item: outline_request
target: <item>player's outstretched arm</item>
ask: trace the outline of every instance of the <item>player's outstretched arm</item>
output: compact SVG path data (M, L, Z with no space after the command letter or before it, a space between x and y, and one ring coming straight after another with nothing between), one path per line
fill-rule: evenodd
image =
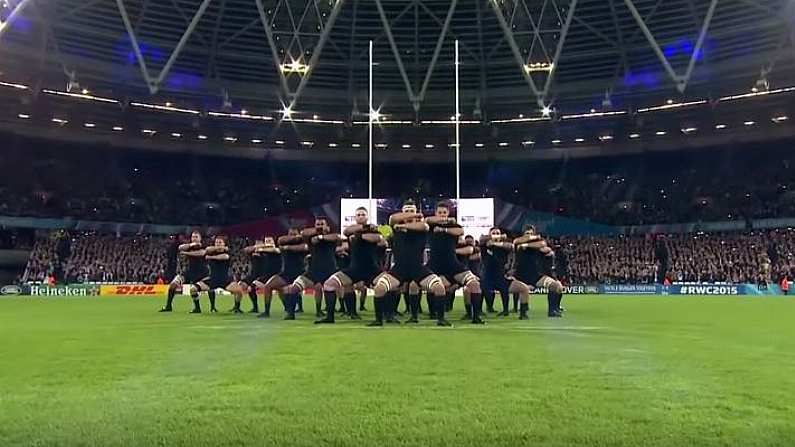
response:
M401 212L390 215L389 222L390 225L394 225L401 224L413 219L420 218L422 219L424 216L420 213L414 213Z
M206 259L211 260L216 260L225 261L230 259L230 257L228 253L220 253L216 254L210 254L206 255Z
M280 247L281 246L292 244L299 243L303 241L303 237L299 235L300 236L295 236L285 235L279 237L277 243Z
M429 225L424 222L413 222L409 223L403 224L403 228L408 231L419 232L428 232L429 230Z
M473 246L463 246L456 249L456 253L457 255L468 256L473 255L475 251Z
M366 241L370 243L380 244L384 239L383 235L379 233L365 233L361 235L362 240Z

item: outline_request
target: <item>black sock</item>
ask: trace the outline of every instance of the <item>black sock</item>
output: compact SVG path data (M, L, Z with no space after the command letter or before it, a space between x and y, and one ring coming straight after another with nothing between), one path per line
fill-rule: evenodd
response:
M384 302L386 295L380 298L374 297L373 301L375 312L375 318L377 322L383 322L384 316Z
M555 293L550 291L547 295L548 305L548 312L549 314L553 313L557 310L556 305L556 295Z
M424 313L423 312L423 311L421 299L421 293L417 293L419 294L416 294L417 300L417 308L418 314Z
M256 312L258 312L258 298L256 289L252 286L251 290L249 292L249 297L251 301L252 305L252 310Z
M555 301L556 306L556 310L560 311L561 309L561 304L563 296L563 293L556 293L556 303Z
M495 292L492 290L485 292L484 296L486 303L486 307L487 311L492 312L493 312L494 308Z
M211 310L216 308L215 301L216 303L216 294L215 290L209 290L208 292L208 296L211 308Z
M302 292L298 292L300 293L291 294L293 295L294 308L296 312L300 310L301 311L303 311L303 297Z
M470 299L472 316L473 320L479 318L481 311L482 301L482 297L481 293L470 293Z
M323 302L320 298L321 297L314 296L316 308L316 314L320 314L322 310ZM329 310L329 311L333 312L333 309ZM335 300L335 307L336 305L336 298Z
M171 310L176 290L177 289L173 289L169 288L167 296L167 301L165 307L166 308Z
M360 294L359 301L359 308L360 310L364 310L365 309L366 297L366 292L364 292Z
M529 309L529 303L521 303L520 306L520 313L521 315L525 315L528 313Z
M437 321L443 321L445 313L446 305L446 296L435 297L435 301L437 304L436 313L436 317Z
M410 296L407 292L402 294L404 305L404 309L403 313L407 313L406 314L410 313L411 309L410 302Z
M191 294L192 300L193 298L194 310L200 311L201 309L199 298L199 295L197 294Z
M420 298L419 294L409 294L408 297L410 310L412 318L417 319L419 314L420 304Z
M469 303L465 303L465 309L466 315L471 316L473 315L472 310L473 312L472 305Z
M386 293L382 299L381 303L383 318L387 320L394 318L394 310L395 292L390 291Z
M342 314L348 314L351 312L350 311L347 298L348 294L344 294L342 299L339 300L339 308L337 311Z
M392 302L391 300L392 307L391 311L393 316L396 316L398 312L400 297L400 293L395 291L392 295Z
M506 291L500 291L501 300L503 313L508 313L510 309L509 310L510 302L510 296L508 292Z
M326 319L330 321L334 321L334 317L336 308L337 300L337 296L336 291L324 291L324 295L327 311ZM320 307L320 303L318 301L318 308Z
M356 307L356 296L354 292L349 292L344 295L343 300L345 303L346 310L349 315L358 315Z
M518 293L514 293L513 296L513 310L514 312L517 311L518 306L519 302L519 295Z
M473 318L478 317L482 314L482 306L483 298L481 293L470 293L470 301L472 310L472 314Z
M285 312L289 315L295 313L296 303L296 299L293 294L289 293L285 293L282 298L284 303L285 308Z
M271 301L272 300L265 300L264 303L264 312L266 315L270 315Z
M430 319L431 318L435 318L436 310L436 306L434 303L434 299L431 295L430 293L426 293L426 303L428 310Z
M448 292L445 297L446 310L448 311L452 311L454 304L455 298L456 296L454 291L450 292Z

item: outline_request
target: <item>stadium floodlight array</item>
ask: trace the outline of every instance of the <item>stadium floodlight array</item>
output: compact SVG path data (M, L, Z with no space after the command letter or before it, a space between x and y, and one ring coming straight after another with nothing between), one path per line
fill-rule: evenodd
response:
M684 102L675 102L672 100L668 100L665 104L651 107L641 108L636 111L639 113L644 113L658 111L668 110L689 107L706 104L708 100L700 100Z
M528 117L518 118L498 119L490 121L490 124L515 123L526 122L534 122L551 121L551 117L545 117Z
M577 114L563 115L561 117L562 120L567 120L589 118L596 118L614 116L624 115L629 112L623 110L619 111L612 111L598 112L593 110L588 113Z
M524 65L524 68L527 73L542 72L552 72L554 68L554 63L546 62L539 62L535 63L529 63Z
M170 102L167 102L166 105L152 104L136 102L131 102L130 106L149 109L152 110L191 114L196 115L201 114L199 110L174 107Z
M795 91L795 87L785 87L787 88L782 88L770 90L766 90L747 93L744 94L732 95L719 98L719 101L722 102L738 100L778 94L784 93L791 92Z
M3 86L17 89L22 90L28 90L29 88L28 86L21 84L16 83L12 83L0 81L0 86Z
M251 120L273 121L275 119L273 117L264 115L253 115L244 110L239 113L228 113L224 112L208 111L207 113L209 116L221 118L229 118Z
M88 90L84 89L81 93L76 93L60 91L48 89L42 89L42 92L46 94L61 96L73 98L93 101L107 103L117 104L120 102L118 100L111 98L102 97L89 94Z

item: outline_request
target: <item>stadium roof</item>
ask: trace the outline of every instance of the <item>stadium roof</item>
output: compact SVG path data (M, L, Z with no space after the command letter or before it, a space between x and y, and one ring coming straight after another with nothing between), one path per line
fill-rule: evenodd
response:
M532 113L549 104L569 113L597 108L624 107L652 98L714 97L747 89L759 82L785 84L795 72L793 61L793 2L785 0L211 0L57 0L46 3L35 0L0 0L2 21L18 6L16 18L0 29L0 80L14 80L63 90L67 83L118 98L176 100L204 109L219 105L274 111L285 105L350 120L367 115L368 41L374 40L374 86L376 103L393 116L411 120L448 118L453 108L454 40L460 40L463 116L482 120L521 110Z

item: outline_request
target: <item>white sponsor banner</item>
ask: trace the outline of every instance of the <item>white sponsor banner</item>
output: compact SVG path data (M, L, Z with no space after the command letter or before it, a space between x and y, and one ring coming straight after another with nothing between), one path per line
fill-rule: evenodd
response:
M471 235L477 239L484 235L488 234L489 229L494 226L494 200L491 198L476 198L474 199L460 199L457 204L457 219L459 223L464 229L466 235Z
M368 208L368 199L348 198L342 198L340 208L341 212L340 221L340 231L347 227L355 224L355 219L356 209L361 207ZM377 214L377 199L372 199L369 209L370 219L370 223L375 223L375 217Z

